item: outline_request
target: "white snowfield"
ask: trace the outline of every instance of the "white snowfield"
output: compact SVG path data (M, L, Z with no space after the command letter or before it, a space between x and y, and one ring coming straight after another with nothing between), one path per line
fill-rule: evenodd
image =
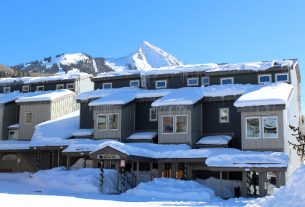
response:
M255 62L249 62L233 64L221 64L211 63L205 64L183 65L176 65L172 66L158 67L150 68L150 70L144 69L140 67L137 69L140 69L136 72L133 70L118 70L114 72L106 73L101 73L97 75L98 77L121 76L127 75L140 74L140 76L150 75L171 74L177 74L191 72L202 72L211 73L215 72L238 71L264 71L274 67L280 67L278 68L287 67L292 67L295 62L291 60L271 60L273 61Z

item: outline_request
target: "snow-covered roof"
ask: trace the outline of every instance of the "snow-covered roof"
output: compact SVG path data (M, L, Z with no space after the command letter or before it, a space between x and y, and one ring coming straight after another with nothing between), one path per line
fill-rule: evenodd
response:
M14 123L16 124L13 124L9 126L8 125L8 129L14 129L19 128L19 123Z
M285 105L289 99L291 92L293 89L293 85L292 85L285 83L272 83L274 84L267 85L260 88L254 91L247 93L243 95L235 101L234 106L237 107L260 106L267 105Z
M29 95L28 93L15 92L12 92L8 93L0 93L0 104L4 104L7 103L12 102L21 97Z
M195 144L204 145L227 145L230 141L232 138L232 136L226 135L213 135L211 136L205 136L199 139L199 141Z
M134 91L119 91L121 92L114 93L109 95L102 98L100 98L89 103L89 106L93 106L110 105L124 105L134 100L136 92Z
M40 101L52 101L59 98L64 96L69 95L75 94L75 93L67 89L61 89L61 90L43 91L39 91L31 93L27 93L28 95L21 97L16 100L16 103L35 102Z
M66 73L58 74L51 76L32 77L26 77L8 78L0 78L0 84L10 84L15 82L19 82L25 84L37 83L44 82L54 81L65 80L72 80L83 77L88 77L92 76L92 75L82 72L81 73L78 69L75 69L71 70Z
M128 140L151 140L157 136L157 132L139 132L135 133L131 135L126 139Z
M98 74L97 77L125 76L126 75L140 74L142 76L149 75L172 74L176 74L190 72L204 72L209 73L213 72L236 71L263 71L272 68L276 66L281 67L289 67L294 64L294 60L271 60L273 61L253 62L249 62L233 64L217 64L213 63L203 64L185 65L169 66L156 68L152 68L148 70L120 70L122 71L117 70L116 72L102 73Z
M266 151L262 152L250 151L239 151L241 152L237 152L228 154L225 153L211 156L206 160L206 164L209 166L218 167L287 167L288 165L288 157L285 153L281 152L271 152Z
M93 134L93 129L76 129L72 134L73 137L83 137L92 136Z
M30 141L24 141L10 140L6 140L4 141L0 141L0 150L26 150L30 148Z

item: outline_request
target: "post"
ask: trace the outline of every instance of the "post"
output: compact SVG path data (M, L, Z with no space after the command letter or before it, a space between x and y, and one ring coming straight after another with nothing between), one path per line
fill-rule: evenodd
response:
M70 167L70 157L71 156L67 155L67 168L69 171Z
M136 184L140 183L139 182L139 161L135 162L137 163L137 168L136 177L137 181L136 179Z
M58 160L57 167L61 166L60 165L60 148L58 148L58 158L57 162Z
M241 196L243 197L247 197L247 174L246 176L247 172L242 172L242 181Z
M221 170L220 173L220 197L223 197L223 179L222 174L223 174Z
M153 178L152 171L153 167L153 163L151 161L150 163L150 180L154 179Z

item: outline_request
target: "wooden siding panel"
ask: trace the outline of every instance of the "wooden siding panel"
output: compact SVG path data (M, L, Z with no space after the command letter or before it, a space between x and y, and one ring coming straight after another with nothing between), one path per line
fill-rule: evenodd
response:
M92 128L94 127L93 118L93 111L92 107L89 107L88 102L81 102L80 105L80 128L83 129L87 129Z
M150 121L149 118L149 109L150 111L152 101L148 102L137 102L136 104L136 108L135 127L136 131L156 131L157 133L158 127L158 122L156 121Z
M135 130L135 103L133 102L128 104L124 106L123 105L122 113L122 118L121 116L122 123L121 127L122 125L121 141L126 141L126 138L132 134Z

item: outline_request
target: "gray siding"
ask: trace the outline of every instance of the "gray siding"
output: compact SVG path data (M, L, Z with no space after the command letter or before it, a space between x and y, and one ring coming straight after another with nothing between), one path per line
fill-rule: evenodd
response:
M122 112L122 116L121 119L122 123L121 127L122 127L121 135L121 139L122 141L126 141L126 138L132 134L134 133L135 129L135 103L133 102L123 106Z
M241 122L240 113L236 111L238 110L233 106L234 101L220 101L218 102L203 102L202 107L202 115L203 123L202 127L203 131L203 134L229 134L233 133L235 135L230 143L230 147L241 148ZM229 108L229 123L219 123L219 108Z
M202 102L197 102L193 107L191 120L192 120L191 130L192 136L192 145L196 143L202 136Z
M18 105L14 102L12 102L4 105L0 105L0 135L1 135L0 139L5 140L9 139L8 138L8 131L10 130L6 129L11 125L19 122L19 114Z
M149 118L149 109L150 111L152 101L146 102L142 102L136 102L136 108L135 127L136 131L157 131L158 129L158 122L156 121L150 121Z
M243 112L241 113L241 117L242 123L241 121L242 135L242 149L245 150L264 150L283 151L284 149L284 133L283 129L284 129L283 115L283 111L256 111L254 112ZM261 138L263 137L256 139L247 139L246 136L246 118L249 117L263 117L265 116L277 116L278 118L278 138Z
M158 143L164 144L165 143L174 144L183 143L191 145L192 143L192 137L191 133L192 129L192 115L192 106L171 106L167 107L158 107ZM169 134L163 134L162 131L162 117L165 115L183 115L185 114L188 115L188 133L182 134L175 134L177 133Z
M82 129L86 129L93 128L93 110L90 106L89 108L88 102L81 102L80 105L80 128Z

